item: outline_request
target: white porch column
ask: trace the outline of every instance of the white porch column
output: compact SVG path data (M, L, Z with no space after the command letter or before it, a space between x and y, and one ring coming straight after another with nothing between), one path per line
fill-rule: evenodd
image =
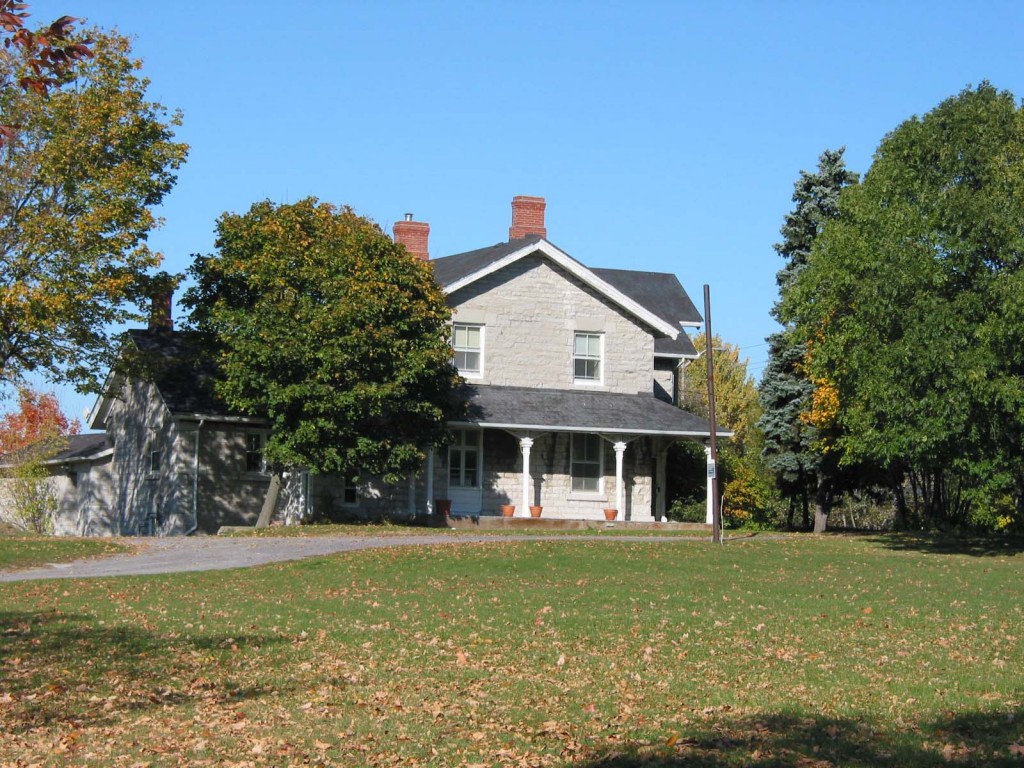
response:
M519 441L522 457L523 468L522 473L522 501L518 516L523 517L529 517L530 497L530 453L534 442L533 438L525 437L521 437Z
M655 515L657 521L662 522L666 521L667 505L667 459L668 447L660 447L656 454L655 481L655 491L656 495L655 504Z
M714 480L709 471L708 473L706 489L706 524L712 525L714 521ZM707 466L710 470L712 459L711 449L708 444L705 448ZM716 466L715 471L718 471Z
M616 498L617 520L624 520L626 511L625 508L625 490L623 476L624 453L628 443L622 441L613 442L613 448L615 453L616 469Z
M427 457L426 476L425 488L426 498L426 511L427 515L434 515L434 447L428 449Z

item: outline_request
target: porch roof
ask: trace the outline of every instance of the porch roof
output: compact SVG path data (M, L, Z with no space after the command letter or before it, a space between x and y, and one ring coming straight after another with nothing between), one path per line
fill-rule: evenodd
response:
M516 430L575 432L665 436L701 439L710 437L710 425L708 421L647 394L623 394L600 392L487 385L478 386L466 385L465 390L468 403L468 413L466 419L452 424ZM727 437L732 434L719 429L718 436Z

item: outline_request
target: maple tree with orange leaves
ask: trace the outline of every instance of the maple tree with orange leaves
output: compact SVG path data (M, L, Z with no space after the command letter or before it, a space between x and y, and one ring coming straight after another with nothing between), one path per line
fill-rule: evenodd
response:
M70 420L62 411L56 396L52 393L42 393L23 387L18 394L18 409L7 413L0 417L0 456L11 457L22 453L27 449L39 446L49 446L61 439L80 432L81 426L78 420Z

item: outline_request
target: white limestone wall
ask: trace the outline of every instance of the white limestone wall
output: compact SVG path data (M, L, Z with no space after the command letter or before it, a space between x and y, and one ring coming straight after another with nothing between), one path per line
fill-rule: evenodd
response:
M448 296L455 320L485 325L483 376L467 379L475 383L565 389L591 389L632 394L651 391L652 383L654 338L652 332L588 287L541 257L531 255ZM573 344L575 331L601 332L604 337L603 382L599 385L573 383Z

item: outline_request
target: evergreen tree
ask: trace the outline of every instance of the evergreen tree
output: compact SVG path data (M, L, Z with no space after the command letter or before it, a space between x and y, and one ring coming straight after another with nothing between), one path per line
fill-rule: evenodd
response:
M837 217L841 189L857 182L857 174L847 170L843 156L845 149L823 151L815 173L801 172L793 193L794 210L787 214L780 232L784 240L773 247L786 261L776 276L781 298L772 309L772 316L784 326L782 330L768 337L769 360L762 377L760 395L763 414L759 424L764 433L764 454L769 468L775 473L777 485L789 504L788 523L792 527L796 507L801 509L805 528L809 523L809 497L812 492L816 495L815 529L823 528L835 487L830 478L835 474L827 471L834 461L822 462L822 454L813 449L820 436L817 428L806 422L802 415L808 412L815 387L802 368L807 349L794 332L794 320L784 301L799 274L806 267L815 241L827 222Z

